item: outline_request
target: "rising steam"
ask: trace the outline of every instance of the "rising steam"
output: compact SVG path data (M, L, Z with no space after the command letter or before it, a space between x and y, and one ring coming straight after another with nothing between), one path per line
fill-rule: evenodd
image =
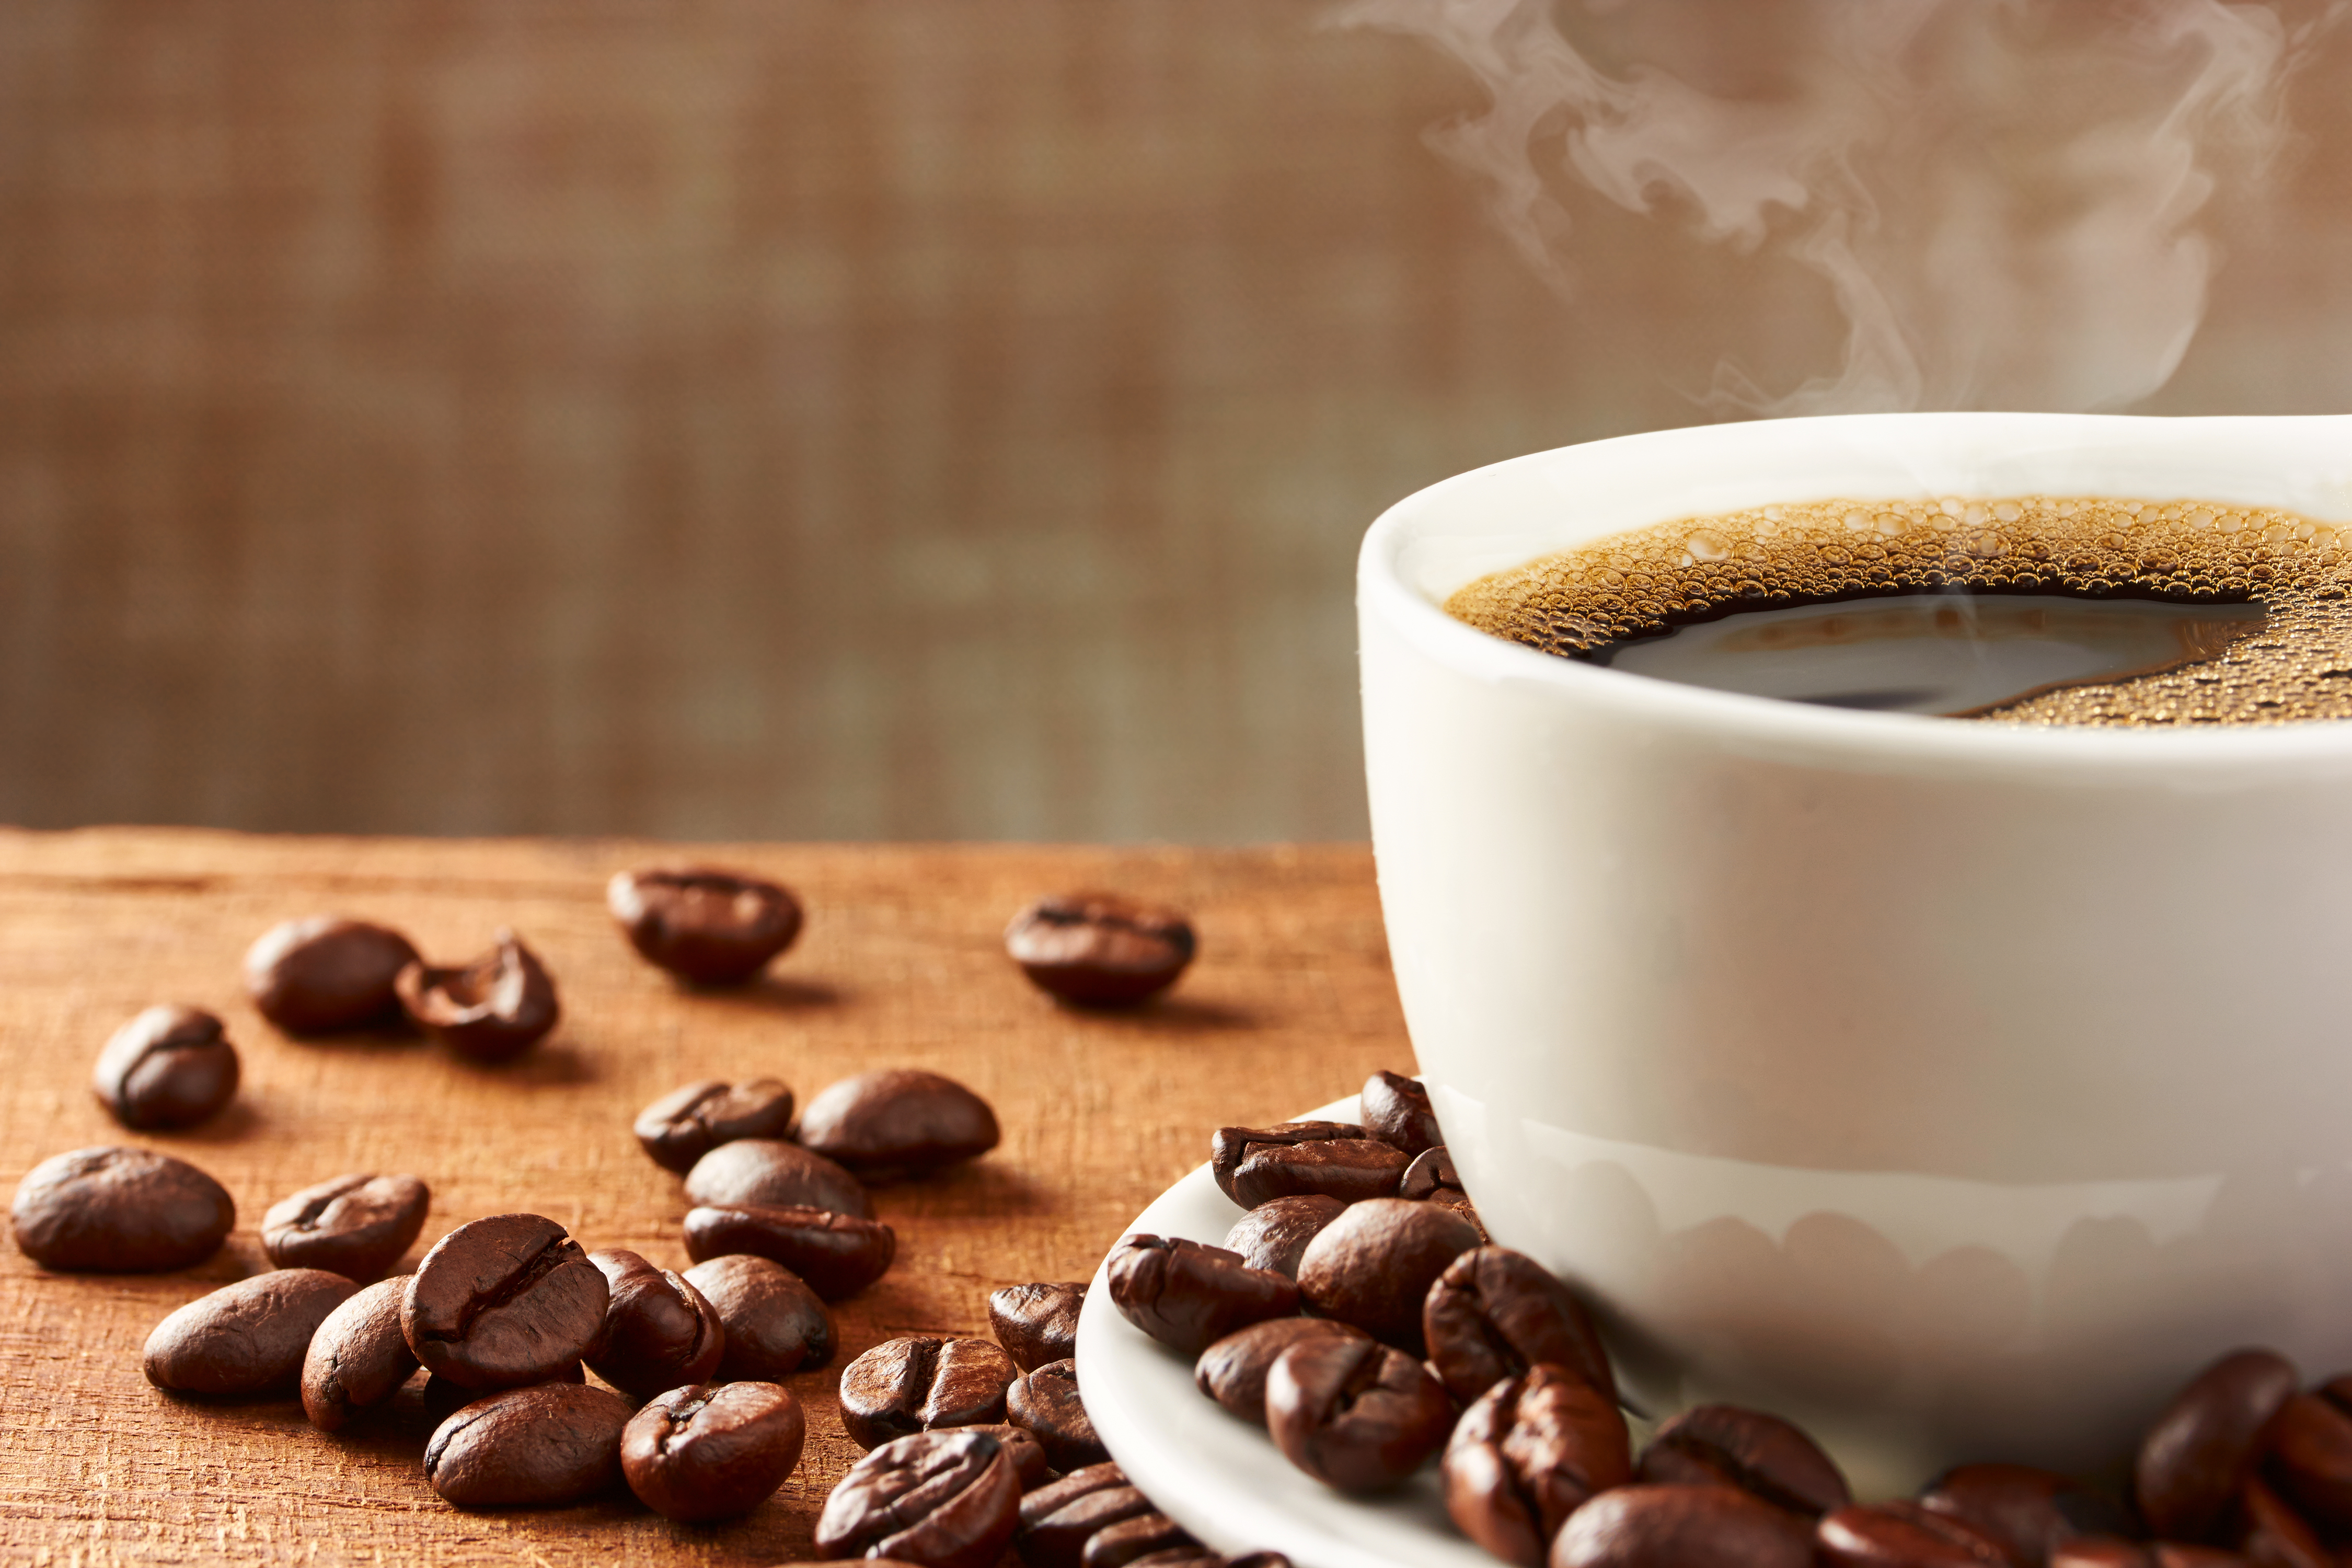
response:
M1335 20L1422 37L1462 60L1487 90L1488 108L1431 133L1438 149L1487 183L1493 214L1525 257L1561 292L1572 289L1567 186L1578 184L1628 210L1672 218L1700 241L1787 256L1826 279L1846 325L1843 370L1775 395L1727 360L1705 401L1719 413L1780 415L1923 408L2114 409L2150 395L2168 379L2198 327L2218 251L2197 224L2218 187L2257 178L2284 142L2284 81L2312 39L2347 6L2334 0L2294 24L2272 5L2191 0L1350 0Z

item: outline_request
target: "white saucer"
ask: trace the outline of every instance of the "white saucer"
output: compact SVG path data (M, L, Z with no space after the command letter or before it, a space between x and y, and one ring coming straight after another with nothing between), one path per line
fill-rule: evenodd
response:
M1105 1271L1098 1268L1081 1314L1076 1350L1079 1387L1097 1433L1135 1486L1205 1544L1227 1553L1269 1549L1284 1552L1297 1568L1496 1568L1496 1561L1456 1532L1444 1510L1437 1471L1430 1466L1396 1491L1362 1498L1334 1491L1291 1465L1263 1430L1229 1414L1196 1389L1191 1360L1158 1343L1129 1322L1109 1300ZM1137 1217L1129 1230L1219 1245L1242 1211L1219 1191L1205 1163L1175 1184ZM1358 1121L1359 1102L1352 1097L1306 1113L1299 1120Z

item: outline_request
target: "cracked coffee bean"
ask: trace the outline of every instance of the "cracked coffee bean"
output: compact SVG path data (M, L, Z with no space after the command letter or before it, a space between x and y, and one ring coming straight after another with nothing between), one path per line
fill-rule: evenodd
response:
M935 1568L992 1568L1016 1528L1021 1500L1017 1477L1003 1446L982 1433L931 1430L902 1437L877 1448L853 1466L829 1496L815 1527L814 1542L820 1559L855 1556L887 1559Z
M1570 1370L1614 1402L1616 1392L1610 1363L1591 1319L1565 1285L1535 1260L1507 1248L1485 1245L1454 1258L1428 1290L1421 1308L1423 1335L1432 1369L1458 1401L1467 1404L1505 1378L1521 1375L1538 1363L1553 1363Z
M1080 1568L1123 1568L1143 1558L1181 1549L1199 1549L1199 1542L1171 1518L1156 1509L1105 1526L1088 1539L1079 1555Z
M509 929L498 930L490 949L463 966L443 968L415 962L401 970L394 985L403 1008L412 1022L467 1059L491 1064L509 1060L528 1050L557 1025L561 1012L552 979L539 959Z
M718 1369L726 1338L718 1313L701 1293L675 1272L658 1268L626 1248L591 1252L590 1260L604 1274L610 1293L602 1337L586 1359L588 1366L607 1383L643 1402L667 1390L704 1383Z
M233 1100L239 1079L239 1058L218 1016L196 1008L175 1005L148 1007L114 1032L100 1053L93 1069L92 1089L100 1104L123 1126L136 1130L188 1128L211 1118Z
M1079 1393L1075 1359L1065 1359L1035 1368L1014 1380L1005 1392L1007 1422L1033 1435L1054 1468L1066 1472L1106 1461L1109 1457L1087 1415Z
M2258 1457L2263 1430L2297 1391L2298 1376L2292 1363L2270 1351L2245 1350L2224 1356L2200 1373L2158 1418L2145 1436L2135 1462L2133 1494L2152 1533L2169 1540L2206 1542L2221 1527Z
M652 963L692 984L715 986L745 984L792 945L803 927L803 909L794 895L782 885L742 873L709 867L646 868L616 874L607 885L607 908L634 948Z
M750 1254L770 1258L795 1273L823 1299L830 1302L849 1297L883 1276L895 1258L896 1235L888 1225L855 1215L808 1207L754 1205L701 1205L689 1211L683 1221L683 1237L688 1257L698 1263L729 1254Z
M53 1156L28 1171L13 1198L12 1217L16 1243L22 1253L47 1269L89 1272L154 1272L183 1268L202 1262L217 1251L235 1222L235 1202L218 1182L185 1161L150 1151L119 1146L93 1146Z
M1219 1339L1252 1322L1297 1312L1301 1288L1285 1276L1245 1267L1235 1254L1187 1239L1168 1239L1139 1233L1128 1236L1113 1249L1106 1268L1110 1298L1123 1315L1150 1336L1189 1356L1195 1356Z
M2352 1416L2325 1397L2298 1393L2285 1401L2268 1426L2265 1466L2281 1489L2314 1519L2339 1533L2352 1531Z
M419 956L406 937L387 927L339 916L319 916L274 926L253 943L242 963L246 990L264 1016L289 1035L301 1036L331 1033L396 1021L401 1012L395 984L398 974Z
M1959 1517L1934 1510L1908 1499L1872 1504L1850 1504L1832 1510L1819 1520L1815 1539L1815 1568L2020 1568L2002 1543Z
M1959 1466L1944 1473L1921 1492L1919 1501L1927 1508L1960 1518L1997 1541L2025 1568L2042 1568L2052 1550L2063 1541L2088 1535L2126 1534L2128 1521L2119 1505L2063 1474L2026 1466L1990 1463Z
M1446 1511L1466 1536L1496 1556L1524 1568L1543 1568L1551 1542L1570 1515L1596 1494L1632 1480L1631 1436L1613 1398L1565 1367L1538 1365L1496 1384L1469 1406L1458 1421L1444 1450L1442 1464Z
M1335 1337L1367 1340L1370 1337L1357 1327L1330 1319L1291 1317L1257 1322L1223 1337L1201 1352L1194 1365L1195 1386L1229 1412L1263 1427L1265 1424L1265 1382L1274 1362L1293 1344L1314 1337Z
M1306 1121L1257 1128L1223 1127L1213 1135L1211 1165L1219 1187L1240 1206L1248 1210L1276 1198L1315 1194L1328 1195L1347 1204L1393 1195L1411 1157L1392 1145L1368 1136L1360 1125Z
M741 1139L719 1145L699 1159L686 1176L685 1193L693 1205L707 1206L752 1205L814 1208L873 1219L871 1200L864 1185L845 1168L794 1143L774 1139Z
M300 1365L300 1395L306 1416L319 1430L338 1432L365 1412L389 1400L420 1365L401 1331L400 1317L406 1279L384 1279L362 1288L328 1313L310 1338Z
M1444 1443L1453 1423L1454 1408L1444 1389L1413 1357L1371 1340L1320 1337L1302 1340L1278 1355L1267 1375L1265 1400L1267 1427L1277 1447L1302 1470L1343 1491L1365 1491L1391 1486L1411 1475Z
M746 1514L774 1493L798 1465L805 1441L805 1419L800 1404L789 1391L770 1382L738 1382L711 1387L698 1384L672 1389L650 1400L629 1420L621 1436L620 1457L625 1480L640 1500L667 1519L701 1523Z
M721 1381L776 1381L795 1372L820 1368L830 1361L836 1342L833 1321L821 1300L794 1273L771 1259L746 1255L731 1255L710 1259L686 1270L683 1277L717 1311L725 1330L725 1343L718 1375Z
M1687 1409L1662 1425L1641 1457L1637 1473L1643 1484L1729 1487L1752 1494L1777 1508L1811 1519L1852 1502L1851 1490L1842 1472L1812 1439L1794 1424L1769 1414L1726 1405L1706 1405Z
M887 1341L852 1360L843 1371L839 1386L840 1416L845 1432L867 1450L913 1432L1007 1421L1006 1390L1017 1374L1013 1362L998 1345L979 1339L908 1336Z
M1301 1299L1317 1313L1353 1323L1388 1343L1418 1356L1423 1353L1423 1305L1431 1287L1457 1258L1478 1246L1477 1230L1451 1210L1394 1198L1374 1198L1352 1205L1312 1239L1300 1261L1297 1286Z
M1015 916L1003 935L1007 952L1034 984L1065 1001L1089 1006L1110 1007L1135 1005L1171 987L1196 953L1196 935L1184 915L1174 910L1099 892L1044 899Z
M863 1182L881 1183L924 1175L984 1153L1000 1142L1000 1128L990 1106L965 1086L937 1073L914 1069L893 1069L859 1074L826 1086L803 1109L795 1138L802 1146L843 1166Z
M1366 1131L1412 1156L1445 1142L1425 1088L1412 1079L1382 1069L1370 1076L1360 1096L1360 1114Z
M602 1334L610 1295L604 1276L556 1222L533 1214L510 1214L477 1220L451 1230L430 1249L408 1284L403 1310L403 1331L425 1370L461 1387L488 1390L542 1383L576 1365Z
M1150 1500L1129 1483L1118 1465L1106 1462L1079 1468L1034 1490L1021 1501L1014 1547L1026 1568L1078 1568L1085 1545L1097 1531L1112 1524L1155 1511Z
M267 1256L279 1268L322 1268L362 1282L378 1279L404 1256L421 1232L429 1206L429 1189L422 1180L412 1174L380 1175L368 1173L343 1175L297 1192L266 1211L259 1237Z
M1553 1544L1549 1568L1696 1568L1702 1564L1736 1564L1739 1568L1813 1568L1813 1521L1731 1487L1635 1485L1613 1489L1593 1499L1572 1515Z
M1024 1283L998 1289L990 1295L988 1304L992 1332L1023 1372L1074 1356L1078 1319L1088 1287L1085 1281Z
M1341 1200L1319 1194L1273 1199L1251 1208L1229 1231L1222 1245L1240 1255L1248 1267L1270 1269L1295 1279L1299 1260L1312 1238L1347 1206Z
M473 1401L443 1421L429 1440L423 1463L427 1480L446 1501L461 1507L553 1507L580 1501L612 1489L622 1479L620 1439L634 1413L623 1398L603 1388L563 1383L508 1389Z
M632 1131L648 1156L664 1168L684 1174L711 1148L745 1138L783 1139L788 1136L794 1105L793 1090L776 1079L761 1079L736 1085L711 1079L685 1085L647 1106L634 1121Z
M279 1269L239 1280L180 1307L156 1326L146 1341L143 1355L144 1374L157 1387L176 1393L249 1397L288 1391L297 1384L311 1338L323 1321L358 1289L352 1280L321 1269Z

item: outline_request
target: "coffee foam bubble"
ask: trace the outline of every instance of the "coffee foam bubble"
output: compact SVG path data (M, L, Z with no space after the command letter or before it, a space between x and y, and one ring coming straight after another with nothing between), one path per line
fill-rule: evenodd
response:
M2266 614L2260 628L2214 657L2164 672L2034 694L1975 717L2013 723L2137 727L2286 722L2352 717L2352 533L2287 512L2212 501L2022 497L1985 500L1810 502L1683 520L1609 536L1474 582L1446 601L1446 612L1476 628L1559 656L1591 659L1616 645L1744 611L1912 593L2036 594L2200 604L2260 602Z

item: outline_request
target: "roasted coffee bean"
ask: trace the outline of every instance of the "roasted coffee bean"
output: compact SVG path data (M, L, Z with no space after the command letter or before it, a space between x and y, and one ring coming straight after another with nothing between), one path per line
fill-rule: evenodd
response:
M654 1397L631 1418L622 1433L620 1454L624 1478L638 1499L666 1518L690 1523L733 1518L748 1512L774 1493L798 1465L805 1439L805 1419L799 1403L787 1389L769 1382L740 1382L713 1386L696 1384L675 1388Z
M187 1006L157 1005L144 1010L114 1032L100 1053L93 1070L92 1089L100 1104L123 1126L134 1129L176 1129L193 1126L215 1115L233 1099L239 1079L239 1059L217 1016Z
M1724 1486L1748 1492L1779 1508L1811 1519L1851 1502L1853 1494L1841 1470L1809 1436L1793 1424L1769 1414L1726 1405L1706 1405L1687 1409L1662 1425L1641 1457L1637 1473L1643 1483L1685 1486Z
M1034 1369L1016 1379L1005 1392L1008 1422L1030 1433L1042 1447L1054 1468L1066 1472L1106 1461L1109 1457L1087 1415L1079 1393L1075 1359L1066 1359Z
M280 924L266 932L247 950L243 966L246 989L262 1015L287 1033L299 1036L329 1033L397 1020L401 1009L394 984L399 973L419 957L407 938L388 927L337 916L320 916Z
M1223 1555L1202 1547L1184 1547L1151 1554L1133 1561L1128 1568L1176 1568L1180 1565L1188 1565L1192 1568L1293 1568L1290 1560L1281 1553L1269 1551L1255 1552L1238 1555Z
M620 1437L635 1412L620 1396L602 1388L561 1382L510 1389L475 1400L444 1420L429 1439L423 1463L427 1480L446 1501L461 1507L557 1506L579 1501L611 1489L621 1480Z
M675 1272L657 1268L632 1251L610 1248L588 1255L604 1274L610 1292L603 1335L587 1358L587 1365L606 1382L643 1402L664 1391L703 1383L716 1372L722 1356L726 1336L717 1311L699 1291Z
M448 1232L429 1250L408 1284L403 1310L403 1331L426 1371L463 1387L488 1390L541 1383L577 1363L602 1335L610 1293L604 1276L556 1222L533 1214L509 1214L476 1220Z
M150 1272L187 1268L212 1257L235 1224L235 1204L221 1184L184 1161L147 1150L98 1145L52 1156L29 1171L16 1192L11 1211L15 1238L19 1251L45 1268L61 1271Z
M2352 1532L2352 1416L2324 1397L2298 1393L2283 1405L2268 1428L2266 1468L2283 1491L2315 1520L2339 1532Z
M1442 1463L1447 1512L1464 1533L1492 1554L1525 1568L1543 1568L1549 1544L1571 1513L1596 1494L1632 1480L1631 1436L1612 1397L1567 1368L1541 1364L1497 1384L1465 1411L1446 1444Z
M157 1387L176 1393L250 1397L290 1391L297 1384L310 1339L322 1321L358 1289L353 1281L319 1269L283 1269L251 1277L221 1288L176 1310L160 1322L146 1340L143 1355L144 1374Z
M784 1139L789 1133L794 1103L793 1090L776 1079L761 1079L736 1085L710 1079L686 1085L647 1106L633 1123L633 1132L646 1154L663 1168L684 1173L712 1148L744 1138Z
M1021 1497L1013 1462L994 1437L972 1432L920 1432L881 1446L853 1466L827 1499L814 1534L821 1559L859 1556L897 1560L930 1568L991 1568L1015 1531Z
M1364 1085L1359 1102L1362 1124L1369 1133L1414 1156L1445 1142L1425 1088L1411 1078L1383 1070L1373 1073Z
M1343 1491L1367 1491L1393 1484L1412 1474L1444 1444L1454 1419L1454 1406L1443 1388L1414 1358L1374 1341L1333 1336L1304 1339L1277 1356L1266 1378L1266 1426L1277 1447L1302 1470Z
M768 1258L732 1254L709 1260L686 1270L683 1277L715 1308L725 1329L725 1346L719 1370L720 1381L776 1381L795 1372L820 1368L831 1361L835 1342L834 1324L822 1301L794 1273Z
M1874 1504L1849 1504L1826 1513L1817 1524L1815 1551L1817 1568L2020 1568L2000 1542L1957 1516L1934 1510L1914 1500L1898 1500Z
M1055 1473L1043 1447L1031 1433L1007 1422L980 1424L954 1430L977 1432L994 1437L1003 1447L1013 1465L1024 1493L1045 1484Z
M1617 1488L1598 1496L1572 1515L1553 1544L1549 1568L1811 1568L1814 1542L1812 1521L1730 1487L1635 1485Z
M1237 1253L1249 1267L1270 1269L1295 1279L1298 1262L1310 1240L1347 1206L1341 1200L1320 1194L1273 1199L1251 1209L1235 1223L1223 1240L1223 1247Z
M1171 987L1196 953L1196 937L1187 919L1175 910L1102 893L1082 893L1040 900L1015 916L1003 935L1007 952L1034 984L1063 1000L1083 1005L1108 1007L1135 1005Z
M505 1391L466 1388L444 1377L428 1375L421 1390L422 1402L428 1419L436 1426L465 1406ZM575 1361L561 1370L547 1383L580 1385L586 1384L585 1369Z
M2240 1494L2238 1513L2241 1521L2234 1544L2238 1552L2259 1568L2336 1568L2335 1556L2323 1545L2314 1527L2259 1476L2248 1479Z
M998 1289L990 1295L988 1304L992 1332L1023 1372L1074 1356L1077 1322L1088 1287L1084 1281L1024 1283Z
M1026 1568L1076 1568L1087 1542L1107 1525L1154 1511L1151 1501L1129 1483L1118 1465L1107 1462L1083 1468L1037 1489L1021 1501L1014 1546Z
M751 1205L816 1208L868 1219L874 1218L870 1197L858 1179L834 1162L789 1142L749 1137L719 1145L697 1162L686 1177L685 1193L693 1205L708 1206Z
M2057 1543L2082 1535L2122 1535L2129 1524L2120 1506L2065 1475L2025 1466L1991 1463L1961 1466L1942 1474L1919 1497L1926 1507L1959 1517L2001 1543L2011 1555L2028 1568L2041 1568Z
M1400 1179L1397 1196L1414 1201L1450 1201L1451 1206L1460 1206L1467 1201L1449 1152L1443 1145L1425 1150L1414 1156Z
M1141 1558L1181 1548L1198 1548L1199 1542L1167 1515L1155 1510L1104 1526L1087 1540L1080 1553L1080 1568L1124 1568Z
M807 1207L753 1205L702 1205L689 1211L683 1223L683 1236L688 1257L698 1262L730 1254L750 1254L768 1258L792 1270L828 1302L845 1299L883 1276L895 1258L896 1235L889 1226L856 1215Z
M538 958L508 929L498 930L491 948L464 966L443 968L413 962L400 972L394 987L409 1019L465 1058L485 1063L505 1062L525 1052L556 1026L561 1012L552 979Z
M2267 1350L2244 1350L2226 1355L2199 1373L2158 1417L2143 1438L2135 1464L2133 1493L2142 1517L2156 1536L2183 1542L2212 1542L2258 1458L2263 1430L2297 1390L2297 1371L2283 1357Z
M2053 1548L2048 1568L2249 1568L2248 1560L2238 1553L2207 1546L2167 1542L2146 1542L2112 1536L2084 1536L2065 1542Z
M1411 1157L1389 1143L1369 1137L1360 1125L1304 1121L1264 1128L1221 1127L1212 1138L1212 1173L1225 1194L1246 1210L1281 1197L1322 1194L1350 1204L1376 1197L1392 1196Z
M1565 1286L1534 1259L1507 1248L1486 1245L1463 1254L1449 1264L1423 1299L1422 1323L1431 1367L1458 1401L1466 1404L1499 1382L1545 1362L1567 1368L1613 1401L1617 1395L1609 1360L1589 1316Z
M882 1342L856 1358L844 1368L839 1384L840 1417L845 1432L863 1447L871 1449L912 1432L1007 1421L1006 1390L1017 1374L1013 1363L998 1345L979 1339L908 1336Z
M842 1165L862 1181L879 1183L919 1176L984 1153L1000 1142L1000 1128L990 1106L966 1087L940 1074L914 1069L893 1069L859 1074L826 1086L803 1109L796 1136L801 1145Z
M1263 1427L1265 1423L1265 1393L1266 1377L1274 1362L1285 1350L1302 1340L1321 1336L1370 1339L1362 1329L1330 1319L1294 1317L1260 1321L1224 1336L1202 1352L1193 1367L1196 1386L1227 1411Z
M803 909L794 896L781 885L743 873L707 867L646 868L616 874L607 885L608 910L634 948L649 962L689 982L709 986L745 983L792 945L803 925Z
M341 1176L295 1193L265 1212L260 1237L265 1252L278 1268L322 1268L362 1282L378 1279L403 1257L419 1235L429 1208L429 1188L413 1174L380 1175L365 1173Z
M370 1408L386 1402L419 1366L401 1330L400 1316L406 1279L383 1279L360 1289L331 1311L311 1335L300 1364L300 1394L305 1414L313 1426L329 1432L340 1430Z
M1353 1205L1312 1239L1300 1262L1297 1285L1301 1299L1319 1314L1357 1324L1380 1340L1419 1356L1424 1352L1423 1304L1432 1287L1456 1258L1478 1246L1478 1232L1456 1214L1438 1206L1393 1198L1375 1198Z
M1106 1268L1111 1300L1124 1316L1151 1337L1189 1356L1195 1356L1219 1339L1249 1323L1297 1312L1300 1296L1298 1284L1284 1276L1245 1267L1234 1253L1186 1239L1168 1239L1139 1233L1125 1237L1112 1251Z

